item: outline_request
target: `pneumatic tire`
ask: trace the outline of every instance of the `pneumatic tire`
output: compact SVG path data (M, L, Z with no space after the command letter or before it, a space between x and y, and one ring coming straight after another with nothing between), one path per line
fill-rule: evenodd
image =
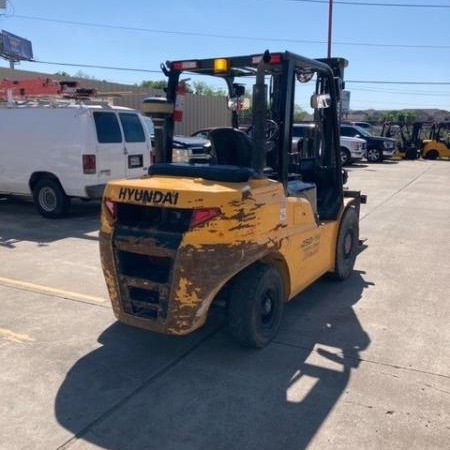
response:
M383 155L381 150L375 148L371 148L367 150L366 158L368 162L373 163L378 163L383 161Z
M70 198L66 195L58 181L51 179L40 179L33 188L33 197L34 203L38 211L43 217L52 219L64 217L68 212L70 205Z
M359 219L358 215L353 207L349 207L345 212L340 224L337 240L335 254L335 269L332 275L335 280L344 280L349 277L353 270L358 250L359 240Z
M438 158L439 154L437 150L430 150L426 155L426 159L431 160L436 160Z
M341 161L341 166L350 165L351 159L351 155L348 149L341 147L340 149Z
M228 321L230 333L242 346L254 348L261 348L268 344L277 334L281 323L284 301L282 280L278 271L272 266L261 264L257 264L240 273L232 283L228 305Z

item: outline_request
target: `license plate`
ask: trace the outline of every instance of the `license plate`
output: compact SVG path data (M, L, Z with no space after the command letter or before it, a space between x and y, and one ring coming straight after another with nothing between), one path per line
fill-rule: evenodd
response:
M129 155L128 158L128 166L129 168L133 168L142 167L143 165L143 156L141 155Z

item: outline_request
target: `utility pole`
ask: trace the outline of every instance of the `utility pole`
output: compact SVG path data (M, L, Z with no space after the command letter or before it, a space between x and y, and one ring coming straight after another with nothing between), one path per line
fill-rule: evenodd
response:
M327 57L330 58L331 56L331 52L332 32L332 25L333 5L333 0L329 0L329 6L328 25L328 46Z

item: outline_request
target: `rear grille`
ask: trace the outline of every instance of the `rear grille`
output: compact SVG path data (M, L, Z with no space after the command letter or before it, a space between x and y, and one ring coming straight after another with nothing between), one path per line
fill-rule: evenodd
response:
M189 228L192 213L191 209L167 208L135 205L131 204L117 203L117 225L131 226L134 228L148 228L170 232L181 233L186 232Z
M160 299L159 292L140 288L132 287L128 287L128 294L130 301L131 311L126 311L134 315L145 318L156 319L158 318L158 313L161 313L159 305Z
M184 233L188 230L193 210L134 205L122 203L117 203L117 221L113 241L116 264L119 275L122 303L123 308L126 313L140 318L164 321L167 316L170 288L170 280L176 254Z
M118 251L119 266L121 274L125 276L147 280L157 283L167 283L169 278L172 263L172 259L167 257L160 257L140 254L123 251Z

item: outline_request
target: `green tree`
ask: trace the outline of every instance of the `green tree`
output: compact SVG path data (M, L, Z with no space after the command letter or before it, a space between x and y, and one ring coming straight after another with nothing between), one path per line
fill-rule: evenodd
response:
M308 113L300 106L296 104L294 107L293 121L295 122L299 122L304 121L308 118Z
M166 80L162 80L156 81L149 80L145 81L142 81L138 86L138 87L145 88L151 88L155 89L164 90L166 87L167 89L167 82Z
M193 94L198 95L220 96L225 96L227 95L225 90L223 89L211 87L204 82L200 81L196 81L192 83L193 90Z
M96 80L96 77L94 76L92 76L86 73L81 70L78 70L73 76L73 77L80 78L88 79L92 80Z

